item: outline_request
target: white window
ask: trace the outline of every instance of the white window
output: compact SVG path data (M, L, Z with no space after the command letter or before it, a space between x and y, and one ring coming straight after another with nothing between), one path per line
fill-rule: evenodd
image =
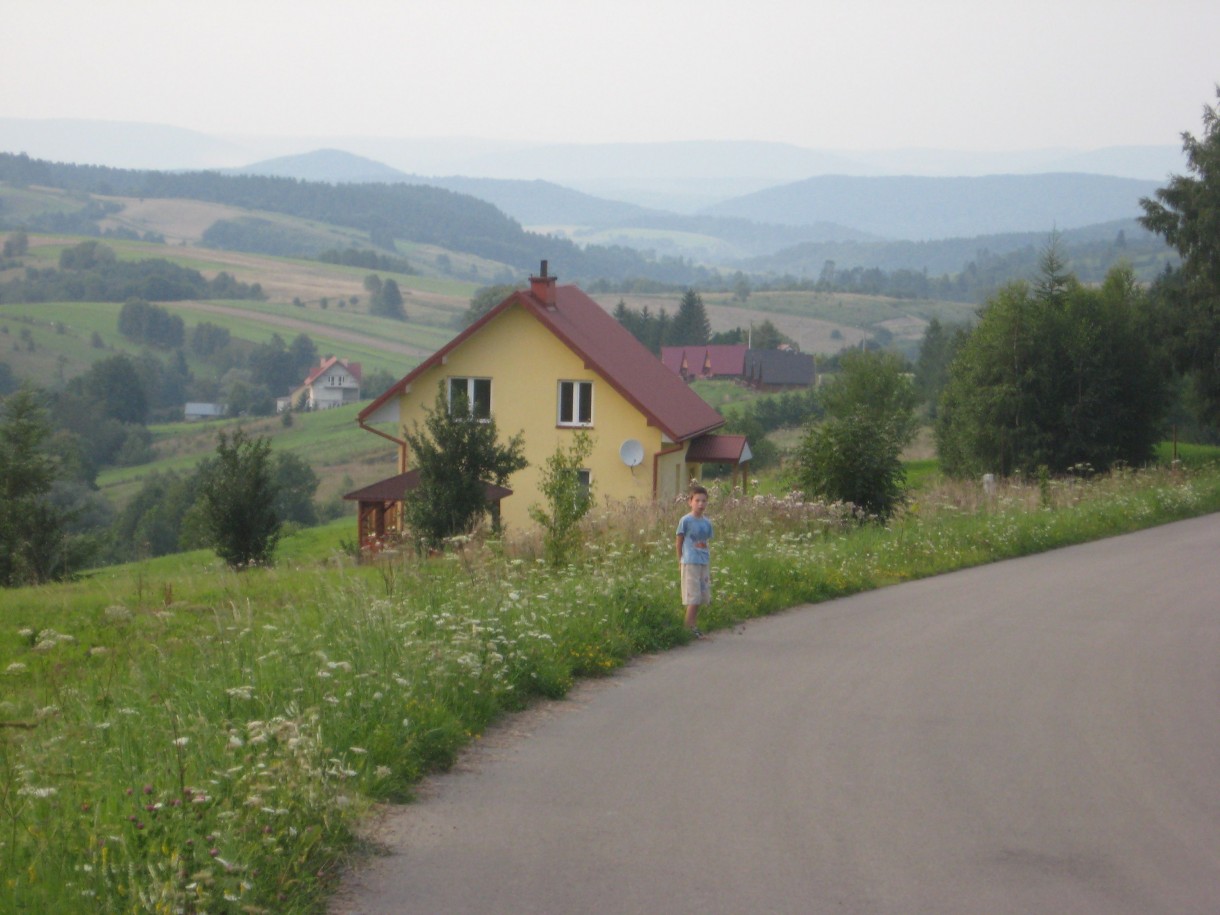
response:
M451 415L458 407L458 403L463 404L468 415L476 419L485 420L491 418L491 378L450 377L448 387L448 404Z
M583 495L587 497L591 488L591 471L587 469L578 469L577 474L578 481Z
M558 393L558 426L592 426L592 402L593 398L592 381L560 381Z

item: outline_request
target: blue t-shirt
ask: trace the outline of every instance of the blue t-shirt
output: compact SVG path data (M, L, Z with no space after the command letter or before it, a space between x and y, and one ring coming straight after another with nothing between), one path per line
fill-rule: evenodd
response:
M713 535L713 526L710 520L705 517L698 517L688 512L679 522L676 533L684 536L682 548L681 562L687 564L710 565L710 553L707 545Z

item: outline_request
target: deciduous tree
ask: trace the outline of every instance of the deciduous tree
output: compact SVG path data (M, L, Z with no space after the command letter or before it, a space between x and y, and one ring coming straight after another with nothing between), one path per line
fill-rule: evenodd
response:
M834 500L848 502L877 517L888 518L902 501L905 480L900 455L914 432L914 409L917 399L900 358L888 353L858 351L844 355L840 373L829 383L822 398L827 415L825 422L807 424L797 455L797 475L801 486L808 492Z
M989 301L951 366L949 381L941 397L936 433L941 467L951 475L1037 473L1042 466L1058 474L1083 464L1101 472L1120 462L1138 466L1151 456L1168 398L1167 375L1152 341L1144 295L1128 268L1114 268L1100 289L1084 287L1048 252L1038 284L1015 283L1007 286Z
M579 523L592 506L594 497L592 481L582 481L580 474L593 449L593 439L586 431L578 431L567 449L560 447L549 457L543 470L540 488L546 499L546 506L532 505L529 509L530 517L543 528L544 551L548 560L554 566L565 565L581 543Z

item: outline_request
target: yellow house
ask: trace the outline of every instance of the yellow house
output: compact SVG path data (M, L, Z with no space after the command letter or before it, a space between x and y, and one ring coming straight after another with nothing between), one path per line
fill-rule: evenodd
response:
M583 429L593 438L594 450L580 474L593 485L597 500L670 499L685 491L691 479L700 477L702 463L728 463L742 466L743 485L750 452L744 436L711 435L725 420L593 300L575 286L559 286L542 261L541 276L531 277L529 290L513 293L409 373L359 414L359 425L398 444L400 475L346 496L361 503L361 541L398 530L398 502L406 486L419 485L402 431L424 423L426 409L435 406L438 384L450 399L463 392L476 418L493 416L503 439L522 432L528 467L513 475L506 490L489 487L488 498L497 502L503 523L520 529L531 525L529 506L545 503L539 487L546 461L558 448L567 449L575 433ZM393 422L397 436L371 427Z

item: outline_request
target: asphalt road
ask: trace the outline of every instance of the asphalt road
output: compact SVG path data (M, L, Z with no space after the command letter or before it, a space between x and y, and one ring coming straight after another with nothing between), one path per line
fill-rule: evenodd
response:
M377 833L387 852L348 877L332 909L338 913L1081 913L1148 915L1220 912L1220 521L1220 515L798 609L633 665L620 674L506 724L454 772L430 781L420 802L393 811Z

